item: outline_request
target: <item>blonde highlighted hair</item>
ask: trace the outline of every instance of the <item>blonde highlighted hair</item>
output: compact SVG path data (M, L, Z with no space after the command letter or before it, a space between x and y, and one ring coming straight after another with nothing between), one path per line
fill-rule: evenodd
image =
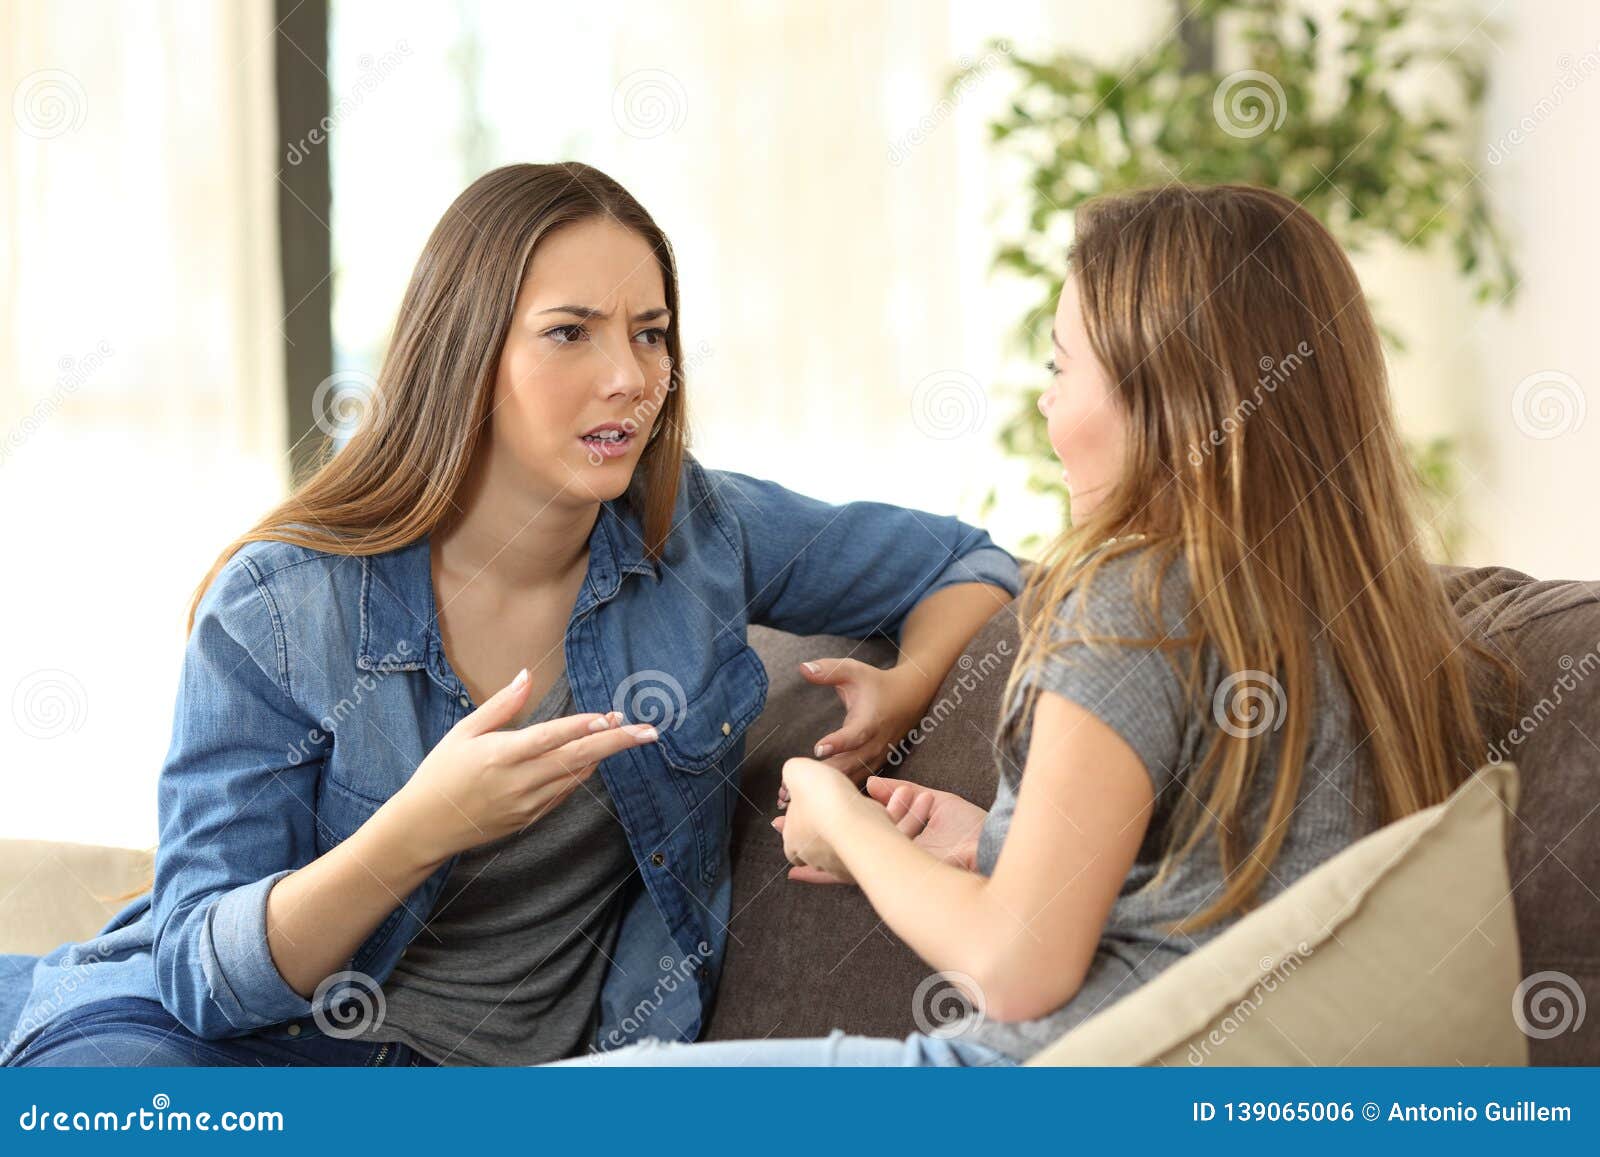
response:
M1424 552L1414 477L1394 425L1380 338L1347 256L1322 225L1291 199L1261 188L1171 186L1096 199L1079 211L1069 259L1092 352L1107 372L1128 427L1124 475L1088 516L1068 528L1045 553L1020 598L1023 640L1002 702L1010 704L1029 669L1060 648L1093 642L1051 632L1061 603L1073 590L1087 591L1102 566L1133 551L1147 552L1136 591L1153 600L1166 566L1182 561L1193 595L1190 636L1123 641L1162 648L1187 674L1198 711L1212 711L1200 681L1202 649L1215 653L1225 679L1275 679L1282 689L1281 728L1217 727L1178 804L1164 870L1214 833L1227 882L1212 904L1173 927L1195 930L1252 907L1285 838L1305 773L1316 701L1315 651L1329 655L1347 687L1384 823L1442 801L1481 763L1486 749L1473 703L1474 655ZM1269 741L1281 742L1264 825L1248 830L1247 811ZM1039 690L1029 685L1019 720L1031 712Z

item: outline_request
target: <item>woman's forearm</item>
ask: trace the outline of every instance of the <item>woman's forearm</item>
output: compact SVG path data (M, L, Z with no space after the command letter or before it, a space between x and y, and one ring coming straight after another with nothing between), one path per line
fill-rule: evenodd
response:
M416 851L412 842L404 838L388 807L380 809L351 836L315 860L280 880L268 894L266 915L269 949L274 964L289 987L309 999L322 980L343 968L360 945L442 862Z
M983 910L983 877L941 861L915 846L867 798L853 795L833 818L830 841L885 922L930 964L939 969L971 972L975 968L973 946L985 941L969 921ZM1013 597L1005 588L985 583L962 583L940 589L916 604L902 625L896 671L919 683L920 703L926 706L973 637Z
M995 613L1011 601L1012 595L1002 587L984 583L962 583L940 589L922 600L910 611L902 625L899 642L900 657L895 670L919 676L925 688L925 700L931 700L949 671L972 638Z
M913 844L888 818L884 810L862 796L847 796L828 820L823 834L884 922L936 970L962 972L981 979L990 971L985 948L1018 934L1020 923L998 914L985 894L986 877L940 860Z

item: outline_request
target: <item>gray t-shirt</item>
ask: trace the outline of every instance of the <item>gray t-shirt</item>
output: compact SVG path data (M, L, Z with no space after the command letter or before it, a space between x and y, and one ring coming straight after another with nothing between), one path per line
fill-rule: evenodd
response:
M592 1037L600 992L614 948L629 878L636 866L602 777L594 773L563 801L528 828L460 854L430 916L382 986L386 1010L358 1039L401 1041L441 1064L498 1066L538 1064L581 1053ZM537 706L509 726L520 727L574 713L570 690L564 672Z
M1033 1021L1004 1023L972 1014L959 1034L1021 1060L1045 1048L1074 1026L1127 995L1237 920L1235 915L1189 934L1169 934L1164 926L1205 909L1220 895L1224 882L1214 835L1209 835L1158 884L1154 882L1187 783L1219 726L1213 707L1218 692L1237 709L1223 715L1236 730L1260 729L1271 736L1249 798L1250 843L1262 825L1275 781L1282 737L1283 701L1264 680L1225 684L1217 655L1203 653L1197 691L1186 685L1193 652L1095 642L1071 644L1024 678L1089 710L1125 740L1142 761L1156 791L1155 806L1141 848L1108 917L1083 985L1066 1005ZM1317 656L1311 743L1285 841L1257 897L1264 901L1377 826L1378 805L1347 687L1325 649ZM1149 551L1136 551L1102 565L1087 592L1071 592L1057 614L1056 637L1182 638L1192 633L1192 596L1181 561L1157 577ZM978 868L992 875L1012 818L1031 733L1029 718L1004 747L996 799L980 837ZM1008 707L1008 723L1021 709L1023 686ZM1159 576L1159 611L1149 605Z

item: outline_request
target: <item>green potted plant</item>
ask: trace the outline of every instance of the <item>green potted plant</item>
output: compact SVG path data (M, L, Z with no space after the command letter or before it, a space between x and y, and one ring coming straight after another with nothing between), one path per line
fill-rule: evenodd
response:
M1446 245L1480 302L1505 302L1518 280L1507 244L1468 158L1486 83L1484 62L1468 14L1400 0L1346 0L1329 30L1294 0L1178 0L1176 31L1132 61L1097 62L1073 51L1035 57L1011 48L999 54L1014 86L1008 108L988 123L994 147L1027 164L1022 235L1001 242L994 265L1038 287L1035 302L1016 330L1017 342L1030 357L1043 356L1045 326L1061 288L1062 250L1076 208L1097 194L1170 182L1261 184L1291 195L1326 224L1345 247L1356 254L1385 242L1412 249ZM1035 387L1015 390L1015 407L998 432L1003 450L1030 463L1029 487L1067 500L1057 467L1052 467ZM1459 534L1447 514L1455 488L1457 448L1449 438L1413 445L1413 458L1447 553ZM1450 79L1451 98L1406 100L1395 93L1415 89L1441 71ZM1213 49L1220 34L1240 67L1222 68ZM1384 327L1390 346L1401 348L1399 335Z

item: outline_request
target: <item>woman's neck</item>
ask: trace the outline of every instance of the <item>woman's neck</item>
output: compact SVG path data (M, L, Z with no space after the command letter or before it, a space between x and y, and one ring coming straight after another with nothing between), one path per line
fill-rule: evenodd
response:
M586 566L589 540L600 511L599 502L575 503L566 495L550 498L508 481L491 482L486 477L478 484L469 483L458 496L455 516L433 532L431 548L435 563L470 582L482 576L507 591L535 590L567 583L575 569Z

